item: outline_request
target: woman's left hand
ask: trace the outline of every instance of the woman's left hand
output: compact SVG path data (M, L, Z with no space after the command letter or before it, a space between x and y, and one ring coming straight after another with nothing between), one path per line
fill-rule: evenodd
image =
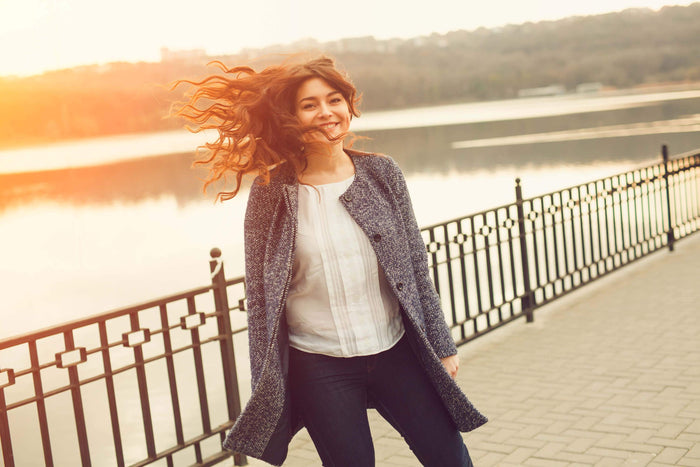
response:
M450 356L440 359L443 365L448 373L453 379L456 377L459 367L459 357L456 353L455 355Z

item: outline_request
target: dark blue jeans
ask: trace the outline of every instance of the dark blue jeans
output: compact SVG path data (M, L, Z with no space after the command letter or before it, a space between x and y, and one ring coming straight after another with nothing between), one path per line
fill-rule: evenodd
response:
M309 353L290 348L290 379L292 403L303 419L324 466L375 466L374 449L367 414L368 401L402 435L420 462L425 466L454 467L471 467L472 463L462 438L439 396L409 345L408 339L405 335L394 347L378 354L369 356L341 358Z

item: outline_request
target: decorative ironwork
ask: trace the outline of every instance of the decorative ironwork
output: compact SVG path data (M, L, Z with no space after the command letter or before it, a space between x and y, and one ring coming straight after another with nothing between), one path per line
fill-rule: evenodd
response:
M147 329L140 329L130 332L122 334L122 338L124 342L124 346L134 348L142 345L150 341L151 337L150 330L146 328Z
M502 227L506 229L510 229L515 226L516 223L517 222L510 218L506 218L501 224Z
M440 250L441 244L438 242L432 241L434 242L430 242L426 245L426 249L428 253L435 253Z
M65 352L56 353L55 357L56 359L56 364L57 368L68 368L83 363L87 361L87 352L85 347L81 347L79 348L65 351Z
M0 388L4 388L13 385L15 382L14 370L10 369L0 369Z
M675 241L700 229L700 153L669 161L665 146L661 163L526 199L522 197L520 180L516 180L516 202L511 204L422 229L425 238L438 238L443 231L452 235L454 245L437 254L429 256L430 270L456 340L463 343L521 316L533 320L535 309L590 282L663 247L672 249ZM462 232L462 226L471 226L469 235ZM492 227L494 219L504 230ZM510 213L515 214L515 220L510 221Z
M200 312L186 315L180 318L180 326L182 329L191 330L201 326L206 323L206 317L205 313Z
M469 237L465 234L460 232L454 236L452 242L456 244L461 245L468 241Z
M24 465L89 465L107 459L118 466L142 466L157 462L167 465L209 465L233 457L236 465L245 465L245 456L224 451L220 444L241 410L232 335L244 332L245 326L233 329L225 290L243 290L243 278L225 280L219 250L212 252L212 285L188 291L134 306L82 319L56 327L0 341L0 361L6 363L5 352L11 352L17 362L27 361L27 365L0 369L0 439L2 450L2 464L8 467ZM9 415L32 406L36 414L34 434L13 429ZM107 423L113 440L99 438L98 431L86 429L89 423ZM63 439L60 430L49 430L49 422L60 420L61 426L74 426L75 433ZM57 452L55 446L75 441L75 447ZM34 440L40 440L40 448L26 442L27 434ZM52 360L44 355L52 345L55 349ZM180 321L183 308L192 321ZM215 367L208 362L215 354L219 355Z

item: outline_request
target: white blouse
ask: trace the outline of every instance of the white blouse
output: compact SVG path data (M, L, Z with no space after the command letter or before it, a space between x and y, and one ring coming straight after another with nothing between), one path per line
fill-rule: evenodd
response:
M353 181L354 176L343 181L315 186L298 185L298 224L292 277L286 303L286 313L290 346L303 351L341 357L371 355L392 347L404 333L398 302L382 272L368 238L347 212L339 199Z

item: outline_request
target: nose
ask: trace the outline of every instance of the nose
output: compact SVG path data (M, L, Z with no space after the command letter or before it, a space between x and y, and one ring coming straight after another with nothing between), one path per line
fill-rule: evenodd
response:
M325 103L321 103L319 107L319 115L322 117L327 118L331 116L331 112L329 106Z

